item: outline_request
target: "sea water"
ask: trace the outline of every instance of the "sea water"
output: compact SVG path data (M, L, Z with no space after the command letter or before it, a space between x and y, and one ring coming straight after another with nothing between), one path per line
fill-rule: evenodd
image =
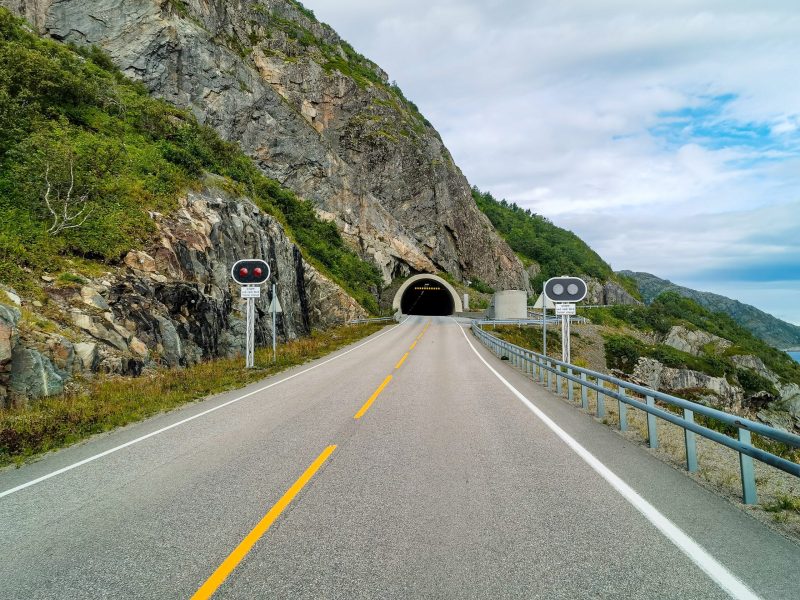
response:
M795 352L797 351L793 352L788 352L788 353L795 361L800 362L800 352Z

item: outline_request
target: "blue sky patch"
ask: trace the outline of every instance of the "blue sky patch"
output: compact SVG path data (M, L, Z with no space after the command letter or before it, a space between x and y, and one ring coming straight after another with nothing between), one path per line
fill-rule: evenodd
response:
M732 166L743 168L763 163L784 160L794 155L800 155L800 135L797 131L780 135L773 134L772 125L767 122L740 121L728 115L726 109L739 97L735 94L724 94L715 96L700 96L696 105L686 107L672 111L663 111L657 114L659 122L648 129L649 133L673 150L687 144L697 144L709 150L718 150L726 148L733 148L753 151L762 153L732 162Z

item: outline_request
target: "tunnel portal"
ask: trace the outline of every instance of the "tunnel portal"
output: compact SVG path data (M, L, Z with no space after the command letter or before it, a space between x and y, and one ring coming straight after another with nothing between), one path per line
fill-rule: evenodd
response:
M395 298L394 308L403 314L414 315L449 316L462 311L460 300L456 291L444 280L434 275L418 275L408 279L399 290Z

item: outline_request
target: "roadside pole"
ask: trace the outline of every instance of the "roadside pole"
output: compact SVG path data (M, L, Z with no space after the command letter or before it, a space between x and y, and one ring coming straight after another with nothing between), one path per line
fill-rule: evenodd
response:
M548 298L552 298L555 303L555 316L561 316L562 362L570 364L571 360L570 335L570 325L572 316L576 314L576 303L584 299L588 290L586 283L581 278L566 276L551 278L545 282L543 294L545 307Z
M246 300L245 361L245 368L254 368L254 359L255 337L254 331L255 325L255 300L261 298L261 286L271 277L271 271L269 265L261 259L245 259L236 261L231 270L231 275L235 282L241 286L241 298Z
M547 354L547 297L545 292L543 289L543 304L542 308L543 322L543 349L542 353L546 358Z
M272 297L269 309L272 315L272 334L273 356L273 363L276 363L277 359L277 355L276 351L277 347L276 342L276 321L277 313L283 312L277 295L276 284L273 284L272 289Z
M271 305L272 311L272 334L273 356L273 363L276 363L277 359L276 350L276 312ZM272 287L272 291L273 303L276 296L276 286L274 283Z

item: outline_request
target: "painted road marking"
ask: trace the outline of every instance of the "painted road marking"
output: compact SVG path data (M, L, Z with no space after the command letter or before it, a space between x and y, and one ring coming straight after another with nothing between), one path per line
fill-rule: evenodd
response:
M490 371L532 412L552 431L635 508L728 594L737 600L760 600L759 597L696 542L668 519L627 484L529 400L501 375L480 355L467 336L463 328L458 326L472 350Z
M393 327L360 344L335 356L280 380L243 395L207 410L152 432L105 451L82 460L7 490L0 492L0 498L10 495L64 473L136 444L233 404L297 377L338 359L353 352L395 330L398 327ZM408 321L408 317L399 324L401 325Z
M413 350L417 344L418 342L418 340L415 340L410 347L409 350Z
M280 499L197 591L192 597L192 600L204 600L210 598L256 543L267 531L285 509L327 460L337 447L335 444L327 447L285 493Z
M375 400L389 383L392 379L392 375L388 375L381 384L375 391L361 408L354 416L354 419L360 419L367 411Z
M395 369L399 369L402 365L409 355L409 352L406 352L400 360L395 366Z

